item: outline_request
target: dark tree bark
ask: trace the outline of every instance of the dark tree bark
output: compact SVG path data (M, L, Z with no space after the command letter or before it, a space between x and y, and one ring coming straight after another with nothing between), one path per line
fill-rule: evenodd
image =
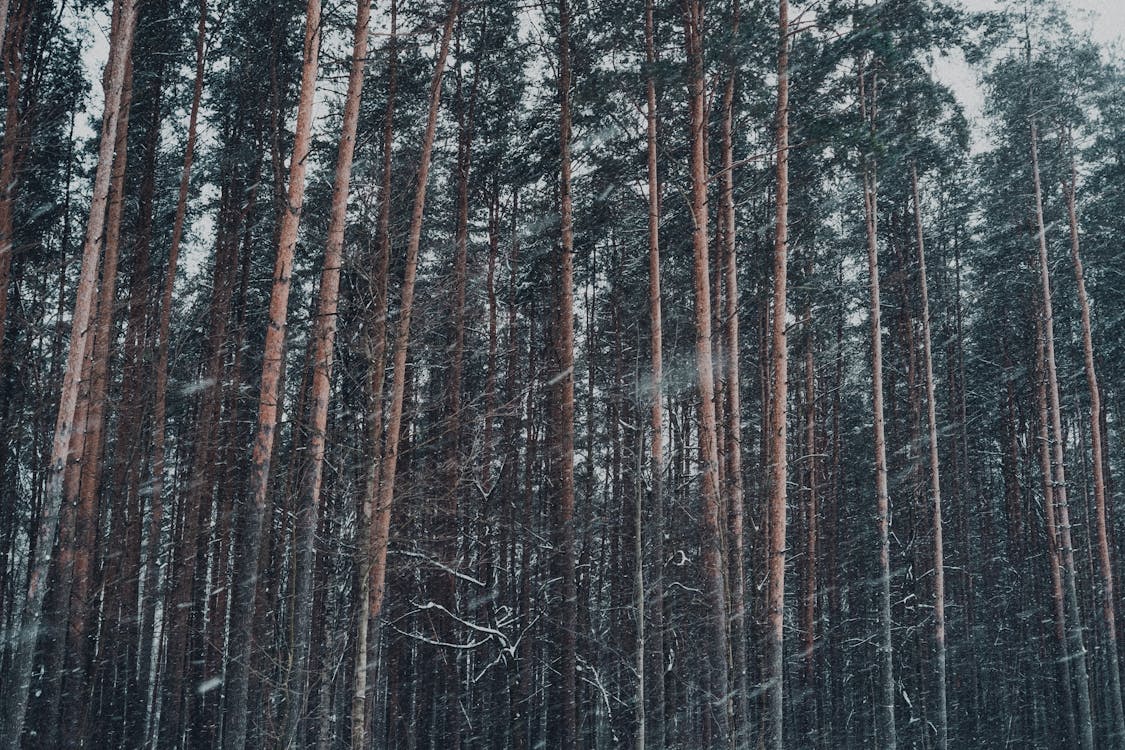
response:
M571 19L568 0L559 0L558 77L560 165L559 189L560 243L552 341L555 371L551 376L550 458L556 518L557 559L562 581L556 625L561 642L561 704L558 709L559 745L563 750L575 750L578 744L577 667L578 595L576 577L574 446L574 411L573 214L571 188L571 90L572 84L570 34Z
M367 710L369 639L374 591L371 584L375 554L375 509L378 499L382 461L383 393L386 376L386 356L387 280L391 247L389 227L397 63L397 0L392 0L390 8L390 32L387 77L387 99L383 126L382 167L379 213L377 227L375 269L369 282L373 303L373 314L367 323L368 371L368 413L366 419L366 448L369 463L365 478L363 500L359 512L356 566L358 582L358 600L356 654L352 707L352 750L359 750L365 746L369 718ZM389 510L386 521L389 529Z
M946 665L945 588L941 485L935 388L931 344L930 309L923 228L916 165L911 163L911 180L919 271L919 287L921 299L921 308L930 472L930 486L932 506L934 584L934 638L936 679L937 745L940 750L945 750L948 746L947 669Z

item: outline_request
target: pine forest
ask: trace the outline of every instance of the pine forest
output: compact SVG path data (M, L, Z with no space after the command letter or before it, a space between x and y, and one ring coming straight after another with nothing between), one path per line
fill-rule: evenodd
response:
M79 748L242 750L834 750L848 748L1125 750L1125 693L1125 5L1098 0L0 0L0 750Z

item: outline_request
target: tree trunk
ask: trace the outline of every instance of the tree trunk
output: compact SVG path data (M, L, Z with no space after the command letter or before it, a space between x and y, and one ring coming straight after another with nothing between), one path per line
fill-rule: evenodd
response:
M356 662L353 687L351 743L352 750L365 748L368 723L367 706L367 679L373 599L372 568L375 559L374 516L380 481L382 433L383 395L386 371L385 352L386 345L387 281L391 248L389 226L397 62L397 0L391 0L389 54L387 73L388 89L384 121L380 205L377 229L377 256L370 286L374 303L372 316L368 323L368 410L366 436L369 465L366 473L363 499L359 514L356 566L357 570L359 605L357 616Z
M254 601L256 593L263 518L268 500L270 469L279 406L282 399L279 384L284 366L284 345L293 260L305 188L305 174L311 138L312 113L319 57L321 8L320 0L307 0L301 83L294 140L290 164L288 193L282 215L263 354L262 373L257 432L253 446L250 476L252 498L250 504L242 509L243 531L234 568L234 589L230 617L229 662L227 722L224 727L223 745L228 750L241 750L245 746L248 715L246 703L252 643ZM299 713L291 693L282 746L291 747L295 739L295 718Z
M1125 744L1125 713L1123 709L1115 609L1116 604L1114 574L1107 528L1106 472L1104 468L1101 394L1095 367L1090 307L1087 295L1080 248L1076 201L1076 168L1071 144L1069 184L1063 185L1066 196L1072 260L1074 265L1081 322L1085 374L1090 395L1090 422L1098 559L1103 591L1102 605L1106 631L1106 644L1109 661L1110 694L1108 698L1112 714L1113 732L1119 747Z
M884 418L881 308L877 234L877 186L874 159L864 155L863 182L868 270L869 274L871 343L872 351L872 391L877 521L879 538L880 579L879 584L879 620L878 659L879 665L877 717L881 746L886 750L894 750L898 744L895 720L895 682L893 668L890 547L889 536L890 511ZM861 66L859 81L859 93L862 119L875 131L876 110L874 101L878 84L872 83L872 100L869 109L866 98L864 73Z
M923 342L932 504L934 585L934 637L936 678L937 744L938 750L945 750L948 746L948 720L946 678L944 557L939 452L935 389L931 343L930 311L925 253L917 170L916 165L911 163L911 180L914 209L914 218L918 256Z
M105 77L105 97L97 163L71 330L71 338L55 427L45 496L39 514L34 553L20 626L21 640L15 648L9 672L5 680L7 705L3 747L18 750L23 729L48 573L58 525L63 492L63 476L66 470L82 372L82 362L90 332L90 319L93 306L117 132L119 111L127 60L131 50L139 0L122 0L115 10L120 19L111 38Z
M13 213L18 175L18 166L23 125L23 116L20 99L22 91L21 80L24 62L23 48L30 11L30 0L17 0L14 17L8 18L9 0L0 0L0 60L2 64L6 94L3 144L0 148L0 373L4 367L4 347L12 257L14 253L13 240ZM5 51L5 40L11 40Z
M747 641L745 554L744 531L744 493L742 463L742 415L740 381L741 346L739 328L739 285L737 257L733 145L736 81L738 66L732 49L723 99L722 132L722 249L720 256L725 285L725 298L723 342L726 408L724 457L729 535L728 558L731 622L731 637L734 641L732 655L735 676L733 689L737 691L735 727L737 742L750 742L749 701L750 692ZM741 14L739 1L735 0L731 12L731 37L737 39Z
M26 598L18 629L21 638L12 656L4 747L17 750L23 730L40 621L42 617L47 573L50 568L63 494L63 476L67 467L82 369L82 360L90 333L90 315L93 307L101 249L101 232L105 225L110 177L113 168L120 100L124 86L126 61L132 48L138 0L122 0L114 14L120 18L110 42L109 59L106 63L106 93L98 152L98 164L94 180L86 237L82 251L82 264L71 324L71 341L57 414L46 493L39 515L34 557L31 561Z
M375 521L371 533L371 618L378 618L381 614L385 593L387 547L389 541L390 521L402 423L407 374L406 369L418 258L428 178L441 94L441 83L449 51L451 34L459 11L459 0L452 0L445 21L430 88L428 114L423 139L405 261L404 275L401 292L400 311L394 345L391 399L383 455L378 500L374 510Z
M773 310L771 348L773 379L770 426L770 466L768 602L767 606L768 654L767 676L768 702L768 746L774 750L782 750L784 744L783 707L785 553L786 549L787 457L788 344L786 331L788 203L789 121L788 0L779 0L777 109L776 114L776 205L773 265Z
M665 699L663 625L663 507L664 499L663 394L661 274L659 229L661 208L661 194L658 161L657 106L655 75L656 58L654 0L645 1L646 106L646 144L648 189L649 297L651 367L650 399L651 421L650 466L651 542L654 567L651 580L652 627L647 637L647 646L651 663L651 709L649 713L655 746L660 748L665 746L665 730L664 703ZM643 750L645 734L644 715L638 717L639 729L638 750Z
M294 645L289 674L288 707L284 745L297 746L299 710L304 704L305 683L307 679L311 632L316 537L325 452L325 444L339 298L339 288L352 168L367 53L370 7L368 0L358 0L351 63L335 172L330 217L313 335L312 368L307 455L310 465L306 471L297 521L296 578L292 640Z
M559 0L558 77L560 163L559 201L560 219L560 249L552 341L556 371L551 378L550 462L556 508L558 559L562 577L561 606L557 626L561 642L561 701L559 723L561 734L559 746L563 750L574 750L577 746L577 651L578 603L575 563L574 400L573 226L571 184L571 122L570 95L571 85L570 14L567 0Z
M1034 122L1030 126L1031 154L1037 228L1038 250L1043 316L1043 332L1049 413L1053 443L1054 493L1057 506L1063 568L1063 580L1069 619L1069 646L1067 658L1073 658L1077 696L1079 731L1083 750L1094 750L1093 726L1083 632L1077 596L1076 575L1067 497L1063 434L1054 342L1054 321L1038 159L1037 128Z
M688 71L688 90L690 117L690 160L691 186L690 207L692 219L696 375L698 383L699 441L703 576L712 634L708 680L708 708L714 728L712 746L725 749L730 743L730 711L726 588L722 558L722 532L720 522L716 414L712 345L712 319L708 238L707 169L705 146L707 119L705 92L703 36L703 3L699 0L684 0L684 24Z

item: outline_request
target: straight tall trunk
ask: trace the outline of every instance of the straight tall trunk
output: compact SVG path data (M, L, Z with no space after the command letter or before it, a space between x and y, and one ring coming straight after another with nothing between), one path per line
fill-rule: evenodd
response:
M714 730L711 745L716 748L726 748L730 743L730 723L731 701L729 693L727 600L722 552L717 441L709 251L708 243L707 166L705 143L707 123L703 39L703 3L699 0L684 0L684 23L688 81L691 191L689 204L692 218L694 316L695 320L695 361L698 392L702 565L711 634L709 670L707 676L709 711Z
M578 605L575 559L574 407L573 218L571 187L571 117L570 98L572 82L570 39L570 16L568 0L558 0L559 20L558 54L559 66L558 82L560 165L559 201L560 219L560 249L552 341L556 370L551 388L552 410L550 452L556 507L558 554L562 577L561 610L558 623L561 639L561 666L560 747L564 750L574 750L577 746L577 651Z
M109 192L126 63L131 50L139 0L121 0L114 10L120 19L111 38L105 76L105 95L98 155L71 328L70 343L55 426L45 494L39 513L34 552L19 630L22 637L15 647L10 669L4 680L6 705L2 747L18 750L23 730L48 574L58 526L63 493L63 480L68 461L84 355L89 335Z
M150 592L146 602L146 622L155 623L158 601L157 584L166 552L162 543L164 515L164 490L167 426L167 399L170 326L179 253L183 236L205 70L207 0L200 0L195 50L195 76L185 149L161 296L155 346L156 358L153 377L154 385L152 422L153 427L149 527L150 558L146 572L146 591ZM155 704L160 679L154 677L148 687L148 693ZM147 681L151 672L147 670L143 676ZM145 665L149 658L146 650Z
M917 170L916 165L911 163L911 179L919 270L924 364L932 505L934 585L934 639L936 676L937 746L939 750L948 748L948 729L945 608L945 588L940 469L935 387L933 371L929 299L925 253Z
M285 336L292 270L305 188L305 175L311 139L312 116L320 46L321 0L307 0L301 81L294 140L289 170L288 192L281 220L263 355L257 428L252 451L250 475L251 497L249 506L242 508L242 533L233 575L234 592L230 616L229 661L232 670L227 679L228 720L224 727L223 745L226 750L242 750L246 742L248 715L246 703L252 647L253 620L263 519L268 500L270 469L279 407L282 396L279 387L284 367ZM294 740L291 723L286 721L283 747L291 747Z
M352 168L367 53L370 11L370 0L357 0L352 56L335 172L330 217L313 334L312 360L312 383L308 417L309 433L307 453L310 464L306 471L297 521L296 580L292 639L293 647L290 668L284 746L295 746L307 679L311 632L313 599L313 573L315 566L315 547L325 451L325 444L339 297L339 288Z
M103 251L102 266L93 335L88 345L93 348L89 361L89 391L80 471L78 504L75 513L72 585L70 592L69 619L67 637L67 691L62 729L71 737L83 737L83 718L86 711L86 688L90 684L86 656L90 646L87 629L90 606L92 567L96 553L99 489L101 477L109 370L110 344L115 312L117 273L120 250L127 156L128 131L132 98L132 54L127 59L119 109L115 148L116 155L112 172ZM121 534L118 542L124 549L130 545L121 522L125 514L121 512L115 520Z
M380 617L385 594L387 549L402 424L407 375L406 368L410 337L410 324L414 300L416 276L428 178L441 95L441 84L448 56L451 35L459 10L459 0L452 0L446 17L430 87L428 113L423 138L405 260L404 274L401 291L400 308L393 353L392 383L378 497L374 510L374 523L371 533L371 618Z
M1053 445L1054 491L1057 506L1063 568L1063 580L1069 620L1068 658L1073 659L1078 709L1078 728L1083 750L1094 750L1093 722L1082 623L1077 595L1076 574L1067 496L1063 433L1054 341L1054 320L1038 156L1038 140L1037 125L1033 122L1030 128L1031 156L1037 228L1038 262L1040 275L1045 365L1049 413Z
M360 750L366 746L368 722L367 708L369 643L373 608L372 569L375 558L375 509L379 492L382 436L383 393L386 370L385 353L386 341L387 287L390 251L390 234L389 230L397 61L397 0L391 0L389 54L387 73L388 88L383 131L382 171L379 200L380 204L377 229L375 269L369 283L374 303L372 316L368 323L368 409L366 436L369 465L366 470L364 492L358 518L356 563L358 583L358 598L356 654L353 682L351 740L352 750Z
M30 12L31 0L17 0L14 17L8 18L9 0L0 0L0 8L4 12L0 19L0 58L6 92L5 103L4 133L0 150L0 369L4 362L4 347L11 266L14 252L13 219L21 138L23 129L21 100L24 59L23 49ZM5 50L5 40L10 42Z
M1116 603L1114 574L1108 533L1107 510L1106 472L1103 451L1102 413L1101 394L1095 367L1090 306L1086 290L1083 265L1080 253L1080 244L1076 202L1076 168L1071 144L1069 184L1064 185L1067 207L1072 259L1074 266L1081 322L1085 374L1090 395L1090 427L1099 571L1102 579L1102 603L1106 632L1106 642L1110 683L1108 700L1111 708L1116 747L1125 747L1125 709L1123 711L1115 607Z
M1067 741L1073 746L1078 740L1074 712L1073 684L1071 669L1071 659L1066 658L1067 646L1066 604L1062 575L1062 558L1059 546L1059 537L1051 462L1046 384L1046 372L1041 320L1036 320L1036 369L1035 373L1038 414L1038 450L1043 481L1043 502L1046 530L1048 559L1052 588L1053 617L1059 656L1057 662L1059 666L1060 696L1064 703L1063 709L1067 727Z
M784 744L783 707L784 667L784 607L787 489L787 405L788 395L787 282L789 164L789 53L788 0L779 0L778 35L778 73L776 123L776 182L771 351L773 382L770 424L770 488L769 511L767 634L768 746L773 750L782 750Z
M724 91L721 132L722 150L721 219L723 245L719 256L725 288L725 307L722 312L723 325L723 368L725 383L725 433L723 457L729 535L728 560L731 622L730 636L733 640L732 656L736 694L734 731L739 742L748 742L750 733L749 714L750 696L745 564L744 519L744 491L742 465L742 433L740 376L741 348L739 326L739 284L737 258L737 239L734 188L734 151L733 138L738 64L732 49ZM741 13L739 0L734 0L731 12L731 36L737 39Z
M877 185L874 159L865 155L863 166L863 184L868 271L869 275L873 420L877 524L879 541L879 611L877 716L880 745L885 750L894 750L897 746L897 734L895 722L895 685L893 665L890 547L889 537L890 509L884 416L881 308L877 232ZM862 117L874 133L876 117L875 98L878 83L872 82L872 101L868 108L864 74L861 67L859 79L859 92Z
M805 671L805 689L809 692L807 696L809 726L815 728L816 686L814 682L815 672L816 611L818 544L818 522L819 518L817 432L815 341L810 299L805 305L803 317L805 327L804 400L805 435L804 439L806 509L806 544L805 587L801 629L803 637L802 654ZM806 278L811 278L811 258L808 265L810 273Z
M663 747L665 743L664 720L665 685L664 678L663 613L663 483L664 463L662 398L663 394L661 272L660 259L660 183L658 163L657 104L655 74L656 58L654 0L645 0L646 105L646 143L648 194L648 239L651 378L649 398L651 415L650 471L651 539L654 568L651 578L651 600L653 626L647 638L647 646L651 663L651 710L649 714L656 747ZM638 716L639 732L637 748L642 750L645 739L645 717Z

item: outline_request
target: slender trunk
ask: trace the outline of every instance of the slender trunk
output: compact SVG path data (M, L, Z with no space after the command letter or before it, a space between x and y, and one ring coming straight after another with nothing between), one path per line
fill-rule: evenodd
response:
M750 694L747 637L744 523L744 491L742 465L742 435L740 378L739 287L737 258L733 142L737 65L732 51L723 98L722 137L722 246L721 263L725 284L724 334L723 338L726 409L724 457L729 535L728 557L731 622L731 637L734 641L732 657L735 674L734 688L737 692L735 727L739 743L749 742L749 698ZM734 0L731 15L731 37L737 39L741 13L739 0Z
M552 377L551 397L553 409L550 446L555 498L560 567L562 576L561 611L557 624L561 635L562 702L560 707L561 749L572 750L577 747L577 697L576 690L578 609L575 557L574 410L573 218L571 187L571 126L570 91L572 84L570 38L570 16L568 0L559 0L559 74L558 79L560 166L559 200L560 216L560 253L558 269L554 328L552 340L557 371Z
M816 384L815 341L811 308L811 300L807 300L803 316L805 332L804 442L806 510L806 555L804 603L802 615L803 656L805 671L805 688L809 693L806 699L809 707L809 725L815 728L816 685L814 681L815 673L816 608L818 545L818 475L816 423ZM811 278L811 258L807 266L810 273L805 279Z
M1107 498L1103 446L1101 394L1095 367L1090 308L1081 257L1076 202L1076 168L1071 145L1069 184L1065 185L1072 257L1075 273L1081 321L1085 373L1090 396L1090 424L1098 557L1103 590L1102 606L1106 629L1106 643L1109 660L1110 694L1108 698L1112 712L1113 730L1118 748L1125 745L1125 709L1123 711L1115 609L1116 604L1114 574L1107 528Z
M948 727L946 659L945 588L940 469L935 389L931 343L930 313L925 253L917 170L916 165L911 163L911 179L919 270L925 382L926 391L931 489L932 503L934 586L934 639L936 676L937 750L945 750L948 746Z
M700 486L702 517L702 553L704 586L710 611L709 624L712 634L708 680L709 713L713 715L714 734L711 745L725 749L730 743L730 705L728 667L727 605L721 547L723 534L719 518L719 494L716 419L712 342L712 320L708 238L707 169L705 146L707 119L705 95L703 35L703 3L699 0L685 0L684 9L685 40L687 52L691 150L690 154L691 190L690 203L693 225L693 275L696 373L698 382Z
M89 388L75 521L72 578L67 639L67 693L62 726L68 737L82 737L89 677L86 656L90 645L87 632L90 604L92 565L96 550L99 487L101 478L111 336L113 330L125 184L129 119L132 99L132 54L127 59L119 109L114 160L107 213L100 284L89 361ZM121 547L128 550L129 542L122 526ZM115 524L124 522L123 508L119 506Z
M1068 729L1067 740L1073 745L1078 739L1074 715L1071 659L1066 657L1067 647L1066 605L1062 575L1062 559L1059 547L1059 539L1051 464L1048 411L1046 389L1046 377L1041 320L1036 320L1036 387L1039 424L1038 438L1040 465L1043 477L1043 503L1046 529L1048 558L1052 587L1053 616L1059 652L1058 662L1060 669L1060 696L1064 701L1064 711Z
M228 678L228 722L224 727L223 746L229 750L240 750L245 746L248 716L246 701L248 689L254 609L263 518L268 500L268 489L278 411L282 396L279 385L284 367L284 344L293 260L305 188L305 174L311 138L312 114L319 56L321 0L307 0L301 83L294 140L290 164L288 192L281 221L269 310L269 320L264 343L258 422L250 469L251 503L242 509L243 531L234 570L234 589L230 617L229 662L232 674ZM295 739L295 720L286 721L283 746L291 747ZM299 716L290 694L289 715Z
M106 714L121 716L120 735L111 735L107 741L134 746L142 744L147 693L143 690L149 670L146 658L152 630L148 602L156 602L155 579L147 581L142 563L142 547L145 495L140 491L147 453L146 444L151 426L146 410L150 402L148 355L151 339L151 254L158 160L163 110L164 64L160 61L144 92L150 108L144 143L135 240L124 335L123 374L119 394L119 413L115 433L107 450L113 449L108 480L116 498L111 514L119 520L125 517L123 533L129 541L124 554L112 557L103 578L117 605L117 623L106 618L109 659L99 661L97 668L101 684L112 685L107 676L116 671L126 674L126 690L111 693ZM150 537L147 550L148 561L152 562L157 543ZM143 587L143 599L136 596Z
M400 311L394 345L391 399L384 445L378 498L374 510L374 523L371 533L371 618L378 618L381 613L385 592L387 550L402 423L407 374L406 369L419 249L429 171L441 94L441 83L449 51L451 35L459 9L459 0L452 0L446 17L431 83L426 127L424 132L405 261L404 275L401 292Z
M659 748L665 745L664 718L665 685L664 678L663 613L663 485L664 462L662 397L663 393L661 278L659 229L660 221L660 182L658 164L656 74L656 60L654 0L645 1L646 104L646 144L648 189L649 297L651 368L650 398L651 420L650 469L651 539L654 568L651 580L652 628L647 638L652 678L651 723L655 746ZM642 750L645 736L644 713L638 715L639 735L637 749Z
M164 521L164 491L167 425L167 400L170 326L175 282L180 248L182 242L204 79L206 42L206 0L200 0L196 41L195 76L188 128L171 238L160 300L159 319L156 333L152 427L152 448L149 531L150 557L146 573L146 590L152 593L147 597L145 621L156 623L156 611L160 597L156 596L158 580L168 553L162 542ZM145 670L143 677L151 682L146 689L155 707L160 684L155 671ZM148 648L143 662L148 665L150 657ZM153 734L158 735L158 729L153 722ZM151 638L159 643L160 639L155 635Z
M58 525L63 492L63 479L68 460L84 354L90 333L90 319L93 306L118 125L118 119L127 59L131 50L139 0L122 0L117 12L121 18L112 36L105 77L105 98L98 156L71 329L71 338L54 433L46 492L39 513L35 546L20 627L21 639L15 648L10 669L4 681L7 707L3 747L18 750L23 730L48 574Z
M14 16L8 19L9 0L0 0L0 60L2 64L6 94L3 144L0 148L0 372L4 367L4 346L12 257L14 253L13 240L13 214L17 182L21 138L23 129L21 99L21 79L24 61L23 47L30 13L29 0L18 0ZM4 41L11 39L9 43L5 54Z
M787 485L787 451L788 349L786 329L787 323L787 252L789 173L789 58L788 0L779 0L778 41L778 72L776 126L776 165L775 236L773 263L773 310L771 348L773 383L770 425L771 432L770 467L768 603L767 607L768 653L767 677L769 725L768 744L772 750L781 750L784 744L783 717L784 605Z
M367 0L358 0L353 42L352 57L335 173L330 216L313 336L312 359L312 385L310 397L308 457L310 464L305 475L301 506L298 511L297 547L295 561L297 570L292 638L294 645L288 685L288 710L283 744L289 747L296 746L300 709L303 705L310 647L313 596L312 592L315 561L315 544L324 462L326 433L339 296L339 287L352 167L367 52L370 4Z
M877 232L877 193L876 170L873 157L864 156L863 185L868 269L869 275L871 343L872 353L872 392L877 520L879 539L879 617L878 660L879 666L877 715L881 746L886 750L894 750L898 744L895 720L895 684L893 666L890 548L889 536L890 510L884 417L881 308ZM870 110L866 100L864 73L861 68L859 79L861 116L874 133L876 115L877 80L872 82Z
M391 0L389 54L387 73L388 91L384 116L382 170L379 200L380 204L377 229L377 256L370 286L374 302L372 318L368 322L368 409L366 440L369 459L359 520L356 565L358 580L359 609L357 616L356 661L353 686L351 744L352 750L365 748L368 723L367 708L369 641L373 608L372 567L375 559L374 516L380 480L382 432L383 397L386 369L385 355L386 341L387 287L390 251L389 226L397 62L397 0Z
M1082 623L1077 596L1076 575L1067 497L1063 435L1054 341L1054 321L1038 159L1037 128L1034 122L1030 126L1031 156L1036 214L1044 345L1049 411L1053 444L1054 492L1057 505L1063 567L1063 580L1069 620L1068 658L1073 658L1077 695L1079 730L1083 750L1094 750L1093 725Z

